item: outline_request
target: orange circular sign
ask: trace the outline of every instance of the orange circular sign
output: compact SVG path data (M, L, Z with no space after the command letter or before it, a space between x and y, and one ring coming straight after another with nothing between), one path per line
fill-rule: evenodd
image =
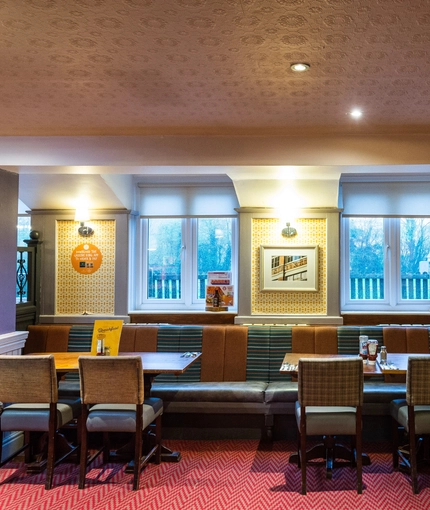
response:
M74 269L78 272L82 274L91 274L95 272L100 268L102 261L102 254L100 250L94 245L89 243L85 243L77 246L73 251L71 257L71 261Z

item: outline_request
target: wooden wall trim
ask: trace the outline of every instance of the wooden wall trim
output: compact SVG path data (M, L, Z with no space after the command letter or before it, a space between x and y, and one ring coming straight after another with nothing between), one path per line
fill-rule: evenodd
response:
M430 314L382 314L348 314L342 315L344 326L364 326L386 324L397 324L401 325L408 324L430 324Z
M237 314L232 312L224 312L188 313L174 313L146 312L144 313L130 313L130 323L151 323L158 324L162 323L173 324L208 325L213 324L234 324L234 320Z

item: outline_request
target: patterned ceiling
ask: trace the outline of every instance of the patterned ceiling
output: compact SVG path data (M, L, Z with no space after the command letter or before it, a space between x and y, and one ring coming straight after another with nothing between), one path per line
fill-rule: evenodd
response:
M428 133L430 112L430 0L46 0L2 0L0 4L0 94L1 115L0 136L43 135L226 135L233 134L244 135ZM293 73L288 66L299 60L312 65L308 73ZM364 116L356 121L347 114L354 107L362 108Z

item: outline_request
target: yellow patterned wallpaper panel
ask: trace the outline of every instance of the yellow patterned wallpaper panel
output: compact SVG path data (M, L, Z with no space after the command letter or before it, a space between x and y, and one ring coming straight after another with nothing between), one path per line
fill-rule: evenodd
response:
M94 234L89 237L83 237L78 234L78 223L70 220L58 220L57 225L57 259L56 282L56 314L81 314L85 312L96 314L113 314L115 305L115 220L92 221L88 223L94 230ZM78 247L83 244L95 247L94 252L101 257L101 265L96 271L92 262L80 262L89 267L76 270L72 264L72 257ZM90 274L84 274L85 270Z
M281 314L296 315L323 315L327 313L327 229L326 219L313 218L309 219L298 219L294 225L298 233L296 237L286 238L281 235L282 226L278 219L267 219L253 218L252 223L252 284L251 289L252 295L251 304L252 314L259 315L277 315ZM302 246L318 246L318 261L319 275L317 292L301 291L260 291L260 245L271 246L283 246L287 247Z

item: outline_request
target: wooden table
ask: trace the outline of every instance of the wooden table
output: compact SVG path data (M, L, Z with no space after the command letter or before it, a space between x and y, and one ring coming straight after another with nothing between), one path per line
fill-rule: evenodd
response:
M175 352L120 352L118 356L140 356L142 360L143 371L144 375L144 394L149 397L153 380L158 374L168 374L179 375L183 373L202 356L200 352L187 353ZM60 379L65 373L72 372L76 373L79 372L79 365L78 358L81 356L90 356L91 352L46 352L36 354L45 355L53 354L54 358L57 375ZM172 462L178 462L181 456L179 452L174 452L162 445L162 452L161 456L163 461ZM132 463L126 467L127 472L133 472Z
M304 358L333 358L358 357L355 355L331 354L301 353L286 353L283 360L280 370L281 373L288 373L297 374L297 368L299 359ZM373 365L368 364L363 362L363 373L365 377L369 377L378 375L382 375L383 373L378 362Z
M426 356L430 356L428 353L388 353L387 358L387 363L386 368L382 369L382 374L393 375L404 375L407 373L408 361L408 357ZM378 362L379 360L379 353L378 355Z
M335 452L336 459L351 460L353 457L351 450L342 444L336 444L335 438L324 437L323 443L316 445L306 452L306 461L323 458L326 462L326 474L327 478L332 478L332 469L334 465L338 467L345 465L345 463L335 464L333 456L327 454L327 451ZM298 365L299 359L308 358L318 359L323 358L329 359L336 358L344 358L357 357L357 355L327 354L305 353L286 353L283 360L280 370L281 373L289 373L297 376ZM376 362L373 366L363 362L363 374L368 377L383 374L378 362ZM289 458L289 463L299 464L299 454L291 454ZM364 453L362 455L362 465L371 465L370 457Z
M118 356L140 356L142 360L145 387L144 389L145 395L149 396L153 380L157 375L164 374L168 374L179 375L183 373L196 361L201 357L201 352L193 353L193 356L187 356L180 352L120 352ZM65 373L72 372L77 373L79 370L78 358L81 356L87 356L92 355L88 352L48 352L44 353L37 353L46 355L51 354L54 356L56 371L60 378Z

